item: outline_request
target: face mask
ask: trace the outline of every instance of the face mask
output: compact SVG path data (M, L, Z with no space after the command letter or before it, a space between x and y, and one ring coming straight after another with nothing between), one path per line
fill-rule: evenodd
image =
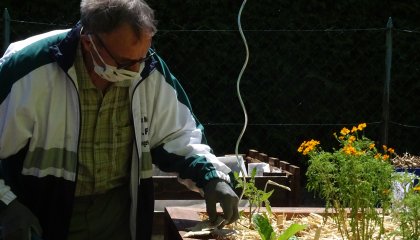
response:
M97 55L101 61L104 66L102 66L98 65L93 56L91 52L89 51L90 55L91 55L94 66L94 70L96 74L97 74L102 78L108 81L113 82L119 82L127 80L136 80L140 78L140 68L141 70L144 63L141 65L138 72L136 72L124 69L118 69L117 67L106 64L99 53L98 52L94 42L93 41L90 34L88 36Z

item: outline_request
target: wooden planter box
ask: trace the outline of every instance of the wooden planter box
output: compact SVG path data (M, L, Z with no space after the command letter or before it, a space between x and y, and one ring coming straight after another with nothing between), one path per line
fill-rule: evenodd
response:
M275 186L269 185L266 191L275 190L269 200L272 207L286 207L299 206L300 202L300 184L298 175L283 173L279 175L255 177L256 185L259 189L264 189L265 183L270 180L290 187L292 191L290 192ZM200 194L196 192L192 192L183 185L179 183L176 177L172 176L154 176L153 178L155 187L154 190L155 200L164 200L168 201L175 200L204 200ZM153 233L159 235L164 232L164 212L155 210L154 214ZM241 193L241 189L235 189L239 197Z
M185 238L181 237L187 233L187 229L194 226L201 221L199 213L205 212L205 209L192 208L186 207L166 207L164 215L165 220L164 237L165 240L191 240L194 238ZM284 213L287 217L291 217L293 215L299 214L303 215L311 213L316 213L320 214L324 213L325 209L323 208L314 208L292 207L276 207L271 210L276 213Z
M270 185L267 186L267 191L275 190L270 199L271 206L277 207L284 206L299 206L301 200L300 197L300 180L298 175L294 174L289 174L284 172L282 173L278 173L271 175L261 176L255 177L255 184L257 188L263 190L265 185L268 180L290 187L291 191L290 192L276 186ZM155 200L199 200L204 198L199 193L191 191L185 186L179 183L176 176L153 176L154 186L154 190ZM234 189L238 196L241 194L242 189Z
M264 173L264 176L259 176L255 177L256 187L262 190L268 180L287 186L292 190L288 191L273 185L268 185L267 190L268 191L275 189L269 200L272 207L298 207L301 203L300 169L300 168L285 161L276 161L276 166L284 170L280 173ZM154 188L154 192L155 200L171 201L174 200L203 200L203 197L199 193L190 191L187 187L178 182L177 177L173 176L153 176ZM155 209L154 213L153 232L156 235L162 235L164 231L164 211ZM241 194L242 189L235 189L238 196Z

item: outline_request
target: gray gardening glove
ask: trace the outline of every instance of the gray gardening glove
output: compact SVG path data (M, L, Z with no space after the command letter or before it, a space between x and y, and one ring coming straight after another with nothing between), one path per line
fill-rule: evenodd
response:
M15 199L1 211L0 216L0 224L2 227L2 240L27 240L32 238L31 234L33 233L39 236L43 235L42 234L42 230L40 224L38 220L34 215L26 206L22 205L19 201Z
M235 221L239 218L238 206L239 198L233 190L228 183L223 180L219 179L212 179L204 188L204 196L206 204L206 209L211 223L216 222L217 218L216 204L219 202L223 210L223 218L226 220L218 227L223 227L224 225L229 224Z

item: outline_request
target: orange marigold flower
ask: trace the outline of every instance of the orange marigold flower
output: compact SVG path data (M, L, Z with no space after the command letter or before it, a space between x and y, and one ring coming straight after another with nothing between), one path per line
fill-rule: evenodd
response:
M357 132L358 128L354 126L353 125L351 132L354 133L352 132Z
M340 136L339 139L340 140L344 140L344 136Z
M304 141L300 146L298 149L298 152L302 152L303 155L306 155L313 150L314 150L317 145L321 143L320 142L312 139L313 140L308 141Z
M418 185L414 187L413 190L416 191L420 191L420 185Z
M392 148L388 148L388 152L392 154L394 154L395 150Z
M306 141L305 141L303 142L302 143L299 147L298 150L298 152L302 152L304 147L306 143Z
M372 142L369 146L369 149L373 149L375 146L374 142L373 144Z
M350 131L350 130L344 127L340 132L341 135L346 135L351 132Z
M354 154L356 155L360 155L358 156L363 155L365 154L365 151L358 151Z
M366 129L366 123L360 123L357 128L358 128L358 130L362 131L365 127Z
M384 151L386 152L387 151L387 147L388 146L384 145L382 146Z
M355 141L356 139L356 137L354 136L350 136L349 139L350 144L351 143Z
M375 159L379 159L381 156L380 152L379 154L378 152L374 157Z
M383 160L385 160L389 159L389 155L385 154L382 156Z
M351 155L356 155L357 152L355 148L354 147L350 145L347 145L343 147L343 150L346 154Z

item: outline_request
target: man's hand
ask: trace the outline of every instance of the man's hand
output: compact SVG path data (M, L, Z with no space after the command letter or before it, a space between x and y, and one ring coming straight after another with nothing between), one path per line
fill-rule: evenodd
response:
M217 218L216 203L219 202L223 210L223 218L226 220L222 223L222 227L235 221L239 218L238 206L239 198L230 186L224 180L218 179L214 179L209 182L204 188L204 196L206 204L206 209L211 223L215 222Z
M31 235L31 230L33 230L37 235L42 236L42 230L40 224L38 220L34 215L26 206L22 205L19 201L15 199L0 213L0 224L2 227L2 239L7 240L26 240L30 239Z

